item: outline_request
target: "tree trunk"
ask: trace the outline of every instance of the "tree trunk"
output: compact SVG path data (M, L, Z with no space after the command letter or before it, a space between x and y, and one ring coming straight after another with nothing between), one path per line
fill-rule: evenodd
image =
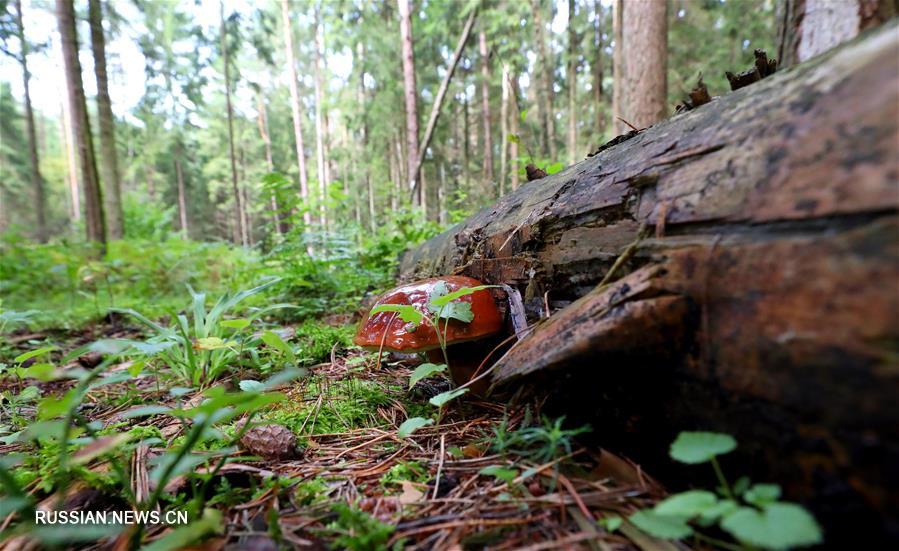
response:
M595 117L594 124L596 140L591 142L595 145L598 145L604 141L606 122L604 111L603 82L603 58L602 54L603 48L602 30L603 22L603 10L601 0L594 0L594 27L593 56L592 67L593 83L592 90L594 106L594 113Z
M265 103L261 89L257 90L257 124L261 138L263 142L265 151L267 169L269 173L274 172L274 168L271 139L269 135L267 113ZM282 234L287 230L281 226L281 217L276 193L273 189L270 193L270 203L273 226L277 233Z
M490 102L490 74L489 51L483 23L479 33L479 49L481 64L481 85L483 130L484 172L485 190L491 197L496 193L493 183L493 150Z
M506 193L506 186L508 179L507 175L509 163L509 157L508 152L510 143L508 138L510 133L510 127L509 123L510 111L509 107L510 99L509 82L510 76L507 64L503 63L502 67L501 98L501 109L500 113L501 129L500 171L499 176L499 195L500 197Z
M616 129L620 135L628 130L628 125L617 119L619 117L638 128L645 128L663 119L667 112L667 1L622 2L616 3L619 29L619 35L616 39L616 49L621 49L621 56L615 56L619 64L615 74L616 83L620 78L621 84L616 88L621 96L617 102Z
M124 217L122 208L121 185L117 159L114 119L108 88L105 49L105 41L101 0L89 0L89 19L95 78L97 85L97 111L101 156L100 163L101 179L103 184L104 202L109 239L121 239L124 235Z
M424 153L429 147L442 107L448 89L470 34L478 12L474 10L469 16L464 26L452 58L440 86L430 113L424 136L421 145L422 154L417 160L412 173L417 174L421 169L424 158ZM417 184L414 180L411 184L413 199L417 188ZM424 205L425 195L423 191L422 197ZM486 105L489 115L489 101ZM492 171L492 160L491 162L491 173ZM489 128L485 131L489 133Z
M28 141L30 172L34 202L36 233L37 240L43 244L48 240L48 234L46 222L46 211L44 181L40 171L34 115L30 92L30 74L27 63L28 49L28 44L25 37L21 0L15 0L17 32L21 46L20 61L22 69L26 126Z
M295 144L296 156L299 174L300 188L300 197L306 207L309 197L304 148L296 66L291 25L288 6L288 0L281 0L281 11L284 36L285 51L287 60L289 87L291 98L291 107ZM303 213L304 223L308 226L311 221L311 215L307 208Z
M577 71L578 67L577 58L577 34L575 30L574 21L576 13L575 0L568 0L568 31L567 74L568 96L568 144L567 142L569 164L574 164L579 156L577 149L577 119L576 115L577 95Z
M79 154L81 178L85 208L85 227L87 240L99 243L104 255L106 244L106 228L102 202L102 193L99 182L90 126L81 76L81 66L78 57L78 46L75 22L74 6L72 0L56 0L56 13L60 32L70 110L72 121L72 129Z
M892 24L863 40L662 123L561 172L527 184L447 232L406 253L399 268L403 280L458 272L491 284L507 283L521 290L530 319L537 319L548 305L554 314L515 346L494 368L494 381L510 384L526 375L570 407L570 422L602 422L604 442L616 442L624 452L641 450L641 465L670 465L660 445L658 456L647 455L647 442L667 442L680 430L698 427L735 434L753 479L786 481L786 497L809 502L828 531L828 545L848 549L860 531L882 542L888 521L899 513L899 481L891 474L899 460L899 380L895 375L899 296L887 282L899 280L899 189L894 162L899 152L899 73L895 61L899 26Z
M622 112L622 107L621 103L624 88L623 83L624 77L623 73L624 65L623 46L622 25L623 7L622 0L613 0L612 7L612 39L614 43L612 66L613 85L612 98L612 126L613 134L618 135L625 133L628 127L620 119Z
M321 64L321 60L324 49L320 5L316 3L314 18L315 36L313 44L314 84L315 110L316 147L317 157L317 175L319 187L319 217L323 230L328 227L328 217L326 204L329 181L325 149L328 138L328 130L325 120L324 95L324 79Z
M397 0L400 19L401 44L405 103L408 180L415 183L413 189L418 188L414 200L419 206L425 201L426 191L422 185L418 185L420 165L418 163L419 150L418 145L419 130L417 104L417 89L415 69L410 0Z
M511 101L510 126L510 133L516 137L520 137L520 107L518 99L519 95L517 73L510 73L507 83ZM519 140L515 140L510 143L509 152L510 159L511 189L514 190L519 187L519 173L518 169L519 147Z
M180 147L176 147L176 151L174 163L176 174L179 213L180 227L183 239L189 239L189 231L187 205L186 191L180 158Z
M552 84L552 77L554 69L546 50L542 0L531 0L532 13L534 30L534 39L537 51L537 64L536 87L539 113L540 117L540 154L554 161L558 157L555 143L555 126L552 97L553 93Z
M66 154L66 181L68 188L71 210L70 214L72 222L79 222L81 217L80 195L77 171L78 173L74 141L74 136L72 130L72 118L68 101L63 100L61 110L61 124L62 142L64 146Z
M235 242L239 241L243 246L247 246L248 242L247 232L244 222L241 193L239 188L235 152L233 122L233 111L231 99L231 85L229 61L224 11L224 1L220 0L220 45L223 62L223 68L225 89L229 152L232 192L234 203Z
M896 0L780 0L777 5L778 33L779 37L778 58L780 67L787 67L806 60L855 37L859 32L879 25L898 14Z

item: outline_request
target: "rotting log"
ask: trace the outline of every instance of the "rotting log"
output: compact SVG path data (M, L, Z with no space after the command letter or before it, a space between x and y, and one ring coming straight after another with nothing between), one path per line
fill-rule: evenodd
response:
M403 280L455 272L521 289L531 321L554 312L495 365L495 384L509 386L524 380L552 390L562 412L603 425L598 438L644 459L650 448L665 451L664 439L686 429L724 430L736 435L751 473L784 483L787 496L810 504L827 527L829 543L838 547L863 531L874 541L899 540L899 322L899 27L894 21L830 52L661 123L556 174L529 183L405 255L399 270ZM596 289L620 254L637 241L633 256L621 265L612 283ZM659 456L656 467L671 467Z

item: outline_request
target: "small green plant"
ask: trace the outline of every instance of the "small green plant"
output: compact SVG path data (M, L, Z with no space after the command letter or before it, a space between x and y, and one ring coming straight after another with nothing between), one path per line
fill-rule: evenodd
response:
M135 318L153 331L155 335L143 343L130 342L137 355L145 357L156 357L169 367L182 382L202 388L212 383L240 358L245 351L258 345L259 341L249 330L254 320L269 311L287 306L280 304L256 311L250 318L225 319L226 315L236 308L242 301L270 287L277 281L273 280L264 284L233 294L227 293L219 298L211 309L206 310L206 294L189 288L192 299L188 314L173 314L174 326L165 327L131 309L117 310Z
M811 514L798 504L780 501L781 488L775 484L751 484L745 476L732 486L727 482L716 457L733 451L738 444L731 435L707 432L681 432L671 446L670 455L674 460L688 464L710 463L720 484L715 492L704 490L692 490L672 495L657 504L651 509L640 510L630 516L629 520L640 529L656 537L664 539L682 539L692 536L698 541L726 549L760 548L778 550L814 545L823 542L821 529ZM731 536L738 544L718 540L696 531L696 527L710 527L716 525Z
M542 424L523 427L516 431L509 431L506 419L494 428L494 433L491 439L491 450L501 454L512 454L531 459L541 463L547 462L572 453L574 437L592 431L588 425L572 429L563 428L565 416L552 420L547 417L542 417Z
M332 509L337 515L337 519L328 525L328 530L338 534L333 543L335 549L346 549L354 551L377 551L386 549L387 543L395 528L376 519L364 512L342 503L336 503Z

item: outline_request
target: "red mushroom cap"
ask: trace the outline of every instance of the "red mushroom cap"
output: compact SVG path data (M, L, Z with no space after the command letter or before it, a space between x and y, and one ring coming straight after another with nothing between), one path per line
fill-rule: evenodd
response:
M394 312L379 312L362 319L353 343L368 349L401 352L425 351L439 348L439 340L434 328L426 320L413 329ZM449 320L445 332L447 346L460 342L474 340L500 332L504 326L502 316L490 292L482 289L456 299L456 301L470 303L474 319L468 323L453 319ZM484 285L477 280L466 276L446 276L421 280L398 287L382 295L372 308L386 304L411 305L427 317L434 317L428 309L429 301L435 286L443 282L450 293L465 287L473 287ZM438 322L443 333L444 319Z

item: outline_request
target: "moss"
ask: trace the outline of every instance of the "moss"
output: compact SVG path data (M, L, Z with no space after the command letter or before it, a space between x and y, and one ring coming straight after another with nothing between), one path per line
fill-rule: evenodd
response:
M298 356L314 363L322 361L329 357L333 347L336 343L339 350L351 345L354 332L354 328L350 326L335 327L315 321L307 321L296 327L294 340L299 346Z
M400 461L384 474L381 478L380 483L386 488L400 485L400 481L408 481L418 483L425 483L431 478L428 470L417 461Z
M374 381L355 379L348 379L323 385L321 379L313 379L306 384L306 394L301 402L282 401L273 409L261 415L260 420L283 425L299 434L301 429L307 434L322 434L337 433L363 427L383 426L384 422L377 414L377 409L390 404L392 400L388 389ZM319 395L322 397L321 404L316 415Z

